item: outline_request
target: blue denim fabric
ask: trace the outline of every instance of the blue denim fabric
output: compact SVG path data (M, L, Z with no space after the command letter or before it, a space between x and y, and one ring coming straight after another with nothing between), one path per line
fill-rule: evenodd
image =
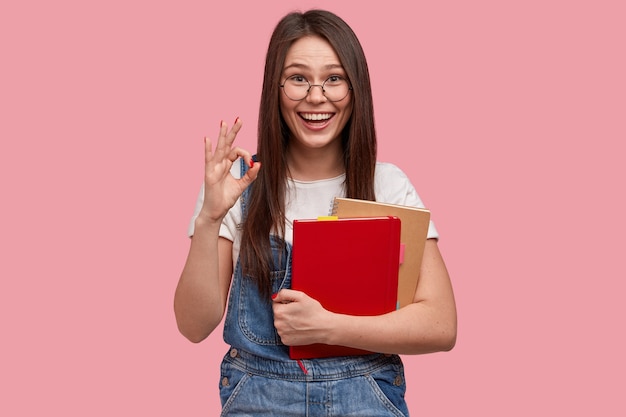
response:
M270 298L261 298L256 283L253 279L242 274L240 262L238 261L234 273L231 287L227 313L224 325L224 340L228 344L259 356L277 360L284 360L289 359L289 348L282 343L273 323L273 317L272 302ZM277 247L280 241L278 237L271 238L273 248L276 270L271 272L272 284L272 293L278 292L282 288L291 288L291 245L287 243L285 251L282 255L281 264L278 264L279 253Z
M278 361L256 356L232 347L224 358L221 368L220 395L223 408L221 416L285 416L345 416L378 417L391 416L404 417L409 415L404 396L406 387L402 362L397 355L376 354L352 357L327 358L301 361L302 369L296 360Z
M405 392L404 369L399 356L378 354L296 361L289 358L289 349L282 343L274 326L271 300L260 297L255 281L249 277L244 276L238 260L233 276L224 328L224 339L231 347L221 364L220 396L223 408L222 416L377 416L409 416L404 398ZM281 253L281 239L271 236L275 269L272 273L272 292L291 287L291 245L286 242ZM245 217L248 190L242 195L242 209Z
M289 348L283 344L274 326L273 317L272 302L270 298L261 297L254 279L243 275L239 259L235 267L224 326L224 339L227 344L259 356L277 360L289 360ZM272 294L283 288L291 288L291 244L284 242L284 250L281 254L282 240L275 236L271 236L272 249L275 269L271 272L272 286ZM246 218L250 187L243 192L241 199L242 219ZM249 166L241 159L241 177L247 170Z

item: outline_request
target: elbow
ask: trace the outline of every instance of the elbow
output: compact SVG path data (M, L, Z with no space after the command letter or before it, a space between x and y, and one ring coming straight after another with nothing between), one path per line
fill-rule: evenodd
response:
M209 333L203 332L196 329L191 329L185 327L178 323L178 329L181 334L192 343L200 343L208 337Z
M442 337L441 343L440 350L444 352L446 352L450 351L455 347L456 343L456 331L452 333L447 335L443 338Z
M440 316L437 328L437 332L438 336L437 339L439 351L446 352L451 351L455 347L457 339L457 319L456 308L452 308L447 311L447 313Z
M456 325L440 325L419 336L416 335L416 339L412 341L410 350L402 353L409 354L426 354L440 352L446 352L450 351L455 347L457 338Z
M222 316L218 314L211 315L209 314L199 314L195 311L183 308L184 305L174 302L174 310L177 327L181 334L192 343L199 343L206 339L215 329L220 323Z
M436 335L432 335L426 343L422 342L415 345L415 350L410 353L414 354L419 354L441 352L449 352L455 347L456 343L456 332L451 332L443 331Z
M218 324L213 325L197 319L188 317L182 314L176 314L176 322L179 332L192 343L199 343L206 339L210 335L217 325Z
M420 345L419 353L423 353L446 352L450 351L455 347L457 338L457 329L456 320L447 321L439 322L433 326L420 341L416 341L416 347Z
M456 322L451 323L443 328L439 340L439 350L444 352L451 351L455 347L457 338L457 327Z
M189 341L195 344L199 343L206 339L207 336L191 334L183 334Z

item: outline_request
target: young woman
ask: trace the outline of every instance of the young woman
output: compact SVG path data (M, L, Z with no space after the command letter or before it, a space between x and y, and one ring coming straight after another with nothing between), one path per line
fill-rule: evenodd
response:
M291 276L292 220L327 215L334 197L347 197L423 207L422 202L407 177L394 165L376 161L376 139L370 83L366 59L356 35L342 19L327 11L313 10L286 15L276 26L268 48L259 117L257 156L233 145L243 122L237 118L231 128L222 121L216 143L206 138L205 180L190 228L191 246L175 295L175 313L180 332L193 342L201 342L217 327L226 312L224 339L231 347L222 361L220 388L224 416L311 416L315 415L406 416L404 371L399 354L419 354L452 349L456 338L456 309L449 277L437 244L438 234L431 222L414 303L385 315L369 317L341 315L327 310L307 294L290 289ZM379 353L366 355L298 361L289 359L289 346L315 343L342 345Z

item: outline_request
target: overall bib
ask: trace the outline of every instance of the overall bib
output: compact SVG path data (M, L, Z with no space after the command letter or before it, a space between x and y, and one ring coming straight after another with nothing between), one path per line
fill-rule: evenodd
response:
M221 364L220 397L223 409L221 416L345 416L375 417L390 416L405 417L409 415L404 398L405 388L404 368L399 356L379 354L303 360L298 361L290 359L288 347L282 343L273 323L272 301L260 296L256 282L251 278L243 275L239 259L234 270L224 328L224 340L230 347ZM272 284L272 293L291 286L291 244L271 235L275 270L271 272ZM249 189L243 193L241 200L243 216L245 218ZM248 167L242 162L242 176Z

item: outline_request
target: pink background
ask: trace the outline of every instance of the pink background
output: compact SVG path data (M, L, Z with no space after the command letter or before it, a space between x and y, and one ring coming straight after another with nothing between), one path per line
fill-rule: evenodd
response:
M238 143L253 150L264 53L271 30L282 15L294 8L326 7L342 16L358 33L368 58L373 82L381 160L394 162L407 172L432 214L442 236L440 244L454 283L459 313L458 343L453 352L406 358L409 403L414 416L625 415L624 397L624 231L624 142L626 138L626 11L621 1L390 1L379 2L347 1L197 2L97 1L5 1L0 8L0 189L2 193L0 284L2 344L0 350L0 415L129 416L218 415L218 366L225 349L219 330L197 346L177 333L172 306L173 292L188 249L186 230L203 176L203 135L215 136L220 119L245 121Z

